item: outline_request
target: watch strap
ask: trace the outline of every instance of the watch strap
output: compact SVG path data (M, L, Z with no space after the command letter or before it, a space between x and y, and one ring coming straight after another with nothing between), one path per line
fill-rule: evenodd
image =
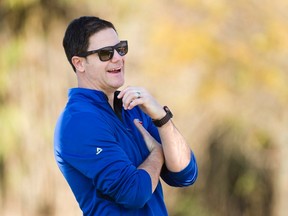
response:
M158 120L153 120L153 122L156 127L160 127L167 123L173 116L172 112L170 110L167 106L164 106L163 109L165 110L166 114L162 119Z

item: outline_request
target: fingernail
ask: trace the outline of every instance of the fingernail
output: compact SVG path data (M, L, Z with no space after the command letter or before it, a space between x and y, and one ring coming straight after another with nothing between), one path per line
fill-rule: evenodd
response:
M136 121L142 125L143 125L143 122L138 119L135 119Z

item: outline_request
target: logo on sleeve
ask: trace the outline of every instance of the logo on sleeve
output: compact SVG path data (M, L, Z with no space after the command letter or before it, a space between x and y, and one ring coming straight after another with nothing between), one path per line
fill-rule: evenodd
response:
M100 154L103 150L102 148L97 147L96 150L96 155Z

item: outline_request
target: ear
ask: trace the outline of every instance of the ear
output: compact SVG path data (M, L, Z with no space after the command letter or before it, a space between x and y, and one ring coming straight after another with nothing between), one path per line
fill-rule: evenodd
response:
M84 63L84 59L83 57L73 56L72 59L72 63L76 69L76 70L80 72L84 72L85 70Z

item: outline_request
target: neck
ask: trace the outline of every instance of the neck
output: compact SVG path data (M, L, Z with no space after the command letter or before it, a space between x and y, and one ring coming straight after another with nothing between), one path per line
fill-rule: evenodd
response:
M114 92L117 90L113 89L104 89L106 90L98 88L90 83L88 82L84 82L80 79L78 79L78 87L83 88L85 88L97 90L104 92L105 94L108 98L108 102L113 109L114 109L113 105L114 101Z
M109 94L105 93L108 98L108 102L112 108L113 110L114 108L114 92Z

